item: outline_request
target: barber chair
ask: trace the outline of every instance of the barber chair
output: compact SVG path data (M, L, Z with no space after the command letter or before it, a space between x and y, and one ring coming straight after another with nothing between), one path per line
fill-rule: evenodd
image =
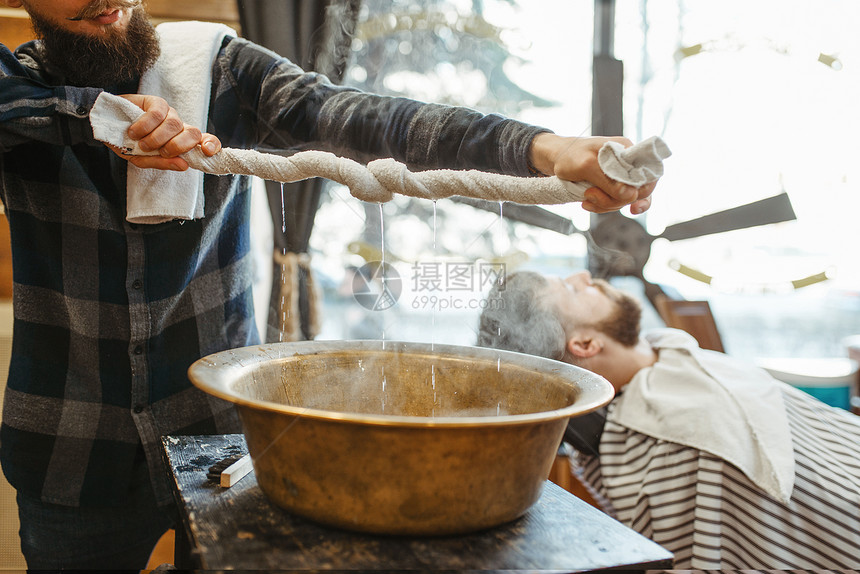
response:
M709 304L706 300L692 300L672 299L665 295L657 295L654 300L657 311L668 327L684 330L697 340L701 348L720 352L724 352L722 340Z

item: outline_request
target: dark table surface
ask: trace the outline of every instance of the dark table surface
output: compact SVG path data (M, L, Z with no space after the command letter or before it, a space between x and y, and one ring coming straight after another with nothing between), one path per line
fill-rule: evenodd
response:
M184 523L177 527L176 567L212 570L247 570L281 572L286 570L415 571L521 570L575 572L608 569L641 570L671 568L673 554L548 481L540 499L523 517L505 525L473 534L441 537L405 537L369 535L324 527L291 514L270 502L259 488L253 471L231 488L223 488L206 478L210 466L228 456L248 452L243 435L217 435L163 437L164 451L173 473L174 489Z

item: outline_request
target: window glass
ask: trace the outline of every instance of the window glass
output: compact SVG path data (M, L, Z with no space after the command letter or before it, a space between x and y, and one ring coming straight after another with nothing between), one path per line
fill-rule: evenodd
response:
M632 139L662 134L674 152L646 222L648 231L656 237L669 225L787 192L797 220L672 242L657 239L645 273L649 280L674 286L689 298L709 298L729 353L750 356L836 356L844 354L841 338L860 331L860 270L855 253L860 240L856 218L860 205L856 135L860 126L860 45L856 38L860 4L847 0L778 0L757 2L690 0L675 2L618 2L616 25L616 56L625 62L624 121L626 135ZM673 270L680 263L714 278L709 286ZM791 282L822 274L831 279L796 290Z
M376 338L474 344L477 318L486 292L496 274L526 265L563 273L585 265L586 243L581 234L563 235L514 222L495 206L486 211L449 200L435 202L398 198L382 206L365 204L351 197L346 189L332 185L318 215L311 243L326 295L325 323L320 338ZM590 134L592 7L590 0L464 1L364 0L352 48L352 60L345 83L373 92L470 107L486 113L500 113L565 134L584 135ZM396 304L380 299L383 311L368 309L380 287L375 279L372 262L380 260L384 234L385 261L397 276L388 286L399 288ZM587 230L589 215L574 204L551 208Z
M854 156L860 119L860 44L855 40L860 4L852 0L671 1L616 1L615 56L624 61L624 135L635 141L660 134L673 150L649 213L636 218L654 238L644 277L690 298L709 299L728 352L741 357L844 355L843 338L860 332L860 271L855 254L860 238L854 218L860 210L859 165ZM365 0L356 35L346 82L376 92L473 107L485 112L499 112L570 135L590 135L593 4L592 0L410 0ZM484 284L476 279L471 290L460 289L463 275L447 276L463 262L498 264L563 274L586 267L586 241L581 233L565 236L514 222L496 212L479 210L447 200L436 203L400 198L381 207L361 203L334 185L318 216L311 243L328 297L322 338L379 337L472 344ZM788 195L797 220L672 241L658 237L669 226L784 193ZM384 229L387 262L398 270L402 288L397 304L383 312L366 310L352 295L368 283L352 271L379 258ZM550 208L586 232L590 217L574 204ZM712 278L709 285L677 271L686 268ZM645 326L660 324L652 309L646 308ZM799 288L794 285L816 276L828 279ZM620 280L621 285L640 290L636 280Z

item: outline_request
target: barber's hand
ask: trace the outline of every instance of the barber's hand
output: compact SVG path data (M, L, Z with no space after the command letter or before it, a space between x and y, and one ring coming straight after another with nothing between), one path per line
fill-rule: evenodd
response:
M598 162L598 151L608 141L618 142L627 147L632 145L631 141L623 137L565 137L543 132L534 138L531 149L531 160L534 167L546 175L555 175L562 179L575 182L587 181L594 186L586 190L582 208L593 213L603 213L618 210L628 204L632 214L641 214L647 210L651 203L651 195L658 182L653 182L637 188L610 179L601 169Z
M148 95L131 94L122 96L142 109L145 113L128 128L128 136L138 141L138 145L142 151L157 151L159 155L145 156L132 156L121 153L115 149L116 153L137 167L179 171L188 169L187 161L178 156L200 145L207 156L215 155L221 148L220 140L216 136L201 132L198 128L184 123L175 109L162 98Z

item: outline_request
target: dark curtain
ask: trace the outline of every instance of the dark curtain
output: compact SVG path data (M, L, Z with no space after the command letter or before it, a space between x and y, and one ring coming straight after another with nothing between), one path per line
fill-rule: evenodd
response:
M266 188L274 229L273 281L265 341L312 339L318 332L320 311L307 251L316 212L318 208L323 182L318 178L281 186L278 182L266 181ZM268 48L298 64L305 70L323 73L336 83L341 83L346 66L360 0L237 0L243 37Z

